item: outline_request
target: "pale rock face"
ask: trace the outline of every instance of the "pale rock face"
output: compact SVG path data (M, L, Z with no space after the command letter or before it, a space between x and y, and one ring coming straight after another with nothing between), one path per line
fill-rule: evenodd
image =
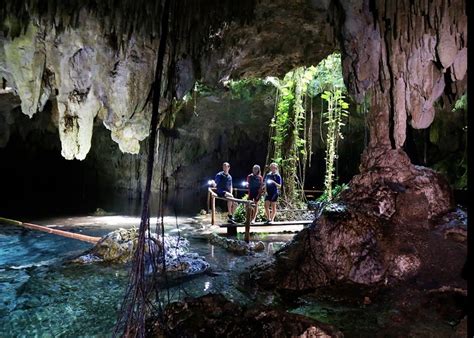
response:
M117 142L122 152L137 154L141 148L139 142L148 136L150 117L150 106L147 101L154 75L154 68L157 40L154 44L132 35L128 45L119 51L115 51L102 31L100 23L96 18L83 11L80 15L81 29L66 29L59 33L52 29L43 28L30 23L25 34L12 40L8 38L0 37L2 47L0 51L0 73L21 99L22 112L31 117L43 108L47 100L52 100L54 115L50 116L58 129L62 147L62 157L83 160L90 150L93 126L96 118L102 120L105 127L110 130L112 139Z
M14 90L21 99L21 104L22 112L31 118L38 110L42 110L45 102L40 105L39 102L43 72L45 63L45 55L41 48L43 43L41 39L41 34L36 26L30 24L25 34L7 43L2 43L3 49L3 62L0 61L0 75L6 78L8 82L14 84Z

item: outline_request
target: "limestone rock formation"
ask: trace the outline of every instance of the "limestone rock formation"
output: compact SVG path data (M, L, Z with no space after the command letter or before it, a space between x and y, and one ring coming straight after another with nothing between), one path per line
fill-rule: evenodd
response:
M135 227L131 229L122 229L116 230L102 237L100 241L91 249L79 257L72 261L80 264L98 262L115 263L125 263L130 262L133 258L138 238L138 231ZM186 239L165 235L164 243L166 271L174 273L178 273L186 275L191 275L205 272L209 267L209 263L206 262L204 258L195 253L189 253L189 243ZM155 261L156 266L161 270L163 266L162 257L162 242L160 237L155 234L151 234L151 237L147 240L146 253L147 271L152 271L152 262Z
M438 224L430 230L412 223L393 223L375 215L368 209L355 205L347 207L343 212L326 213L310 227L304 229L296 235L293 240L275 253L274 259L254 266L249 272L242 275L242 282L249 288L256 287L262 289L305 292L311 291L321 286L344 283L377 286L397 285L411 279L415 279L422 283L433 283L458 287L465 287L465 282L461 281L460 274L466 255L466 245L457 245L458 239L446 236L445 223ZM463 223L457 221L448 228L452 232L463 229Z
M361 284L377 284L391 279L406 280L415 275L431 264L432 258L422 253L426 250L415 238L415 232L423 233L427 238L434 236L428 222L445 214L455 206L449 184L431 169L414 166L401 148L405 142L407 121L415 128L425 128L433 122L434 112L433 103L444 94L444 100L452 100L462 95L466 86L465 57L467 26L465 2L455 1L448 5L445 1L419 2L378 0L374 1L343 1L336 9L336 28L340 34L343 53L343 72L349 91L360 103L368 93L370 105L369 123L370 142L362 157L359 174L350 181L350 189L342 193L341 198L348 207L339 217L323 216L311 228L306 229L296 236L294 241L277 253L275 262L255 269L250 279L282 289L307 290L334 282L353 282ZM438 234L435 245L444 245L454 252L459 262L463 260L465 250L451 244ZM444 261L441 265L453 267L453 262ZM433 276L443 274L439 271L432 271Z
M264 251L265 247L264 243L260 241L247 243L241 240L231 239L220 236L216 233L212 233L208 235L208 239L210 243L221 246L228 251L234 253L238 255L243 255L254 254L252 253L257 252Z
M147 326L151 337L161 337L165 334L180 337L196 336L197 331L203 337L304 337L343 337L342 333L334 327L303 316L261 306L249 308L242 307L227 300L220 294L210 294L194 299L186 299L182 302L173 303L167 306L164 312L164 327L158 320L150 319Z
M350 188L342 193L341 198L355 204L359 204L365 208L373 210L375 216L398 223L408 223L425 224L430 220L446 213L454 208L454 199L450 188L445 178L431 169L412 165L406 153L399 149L369 148L363 154L360 174L355 176L351 181Z
M124 152L138 153L140 141L148 135L149 119L146 101L153 77L149 66L153 64L155 46L143 38L132 36L129 44L125 50L115 50L108 41L106 36L100 34L101 28L99 20L82 10L79 15L81 23L80 28L57 31L52 27L42 27L30 21L25 35L14 38L8 37L0 37L0 42L3 53L0 53L0 72L9 85L20 98L23 112L31 117L43 108L48 99L53 102L53 112L52 119L57 125L62 145L62 155L67 159L84 159L90 149L94 119L98 114L105 127L111 130L112 137Z
M128 34L126 43L117 46L116 40L122 41L122 37L110 27L116 19L113 15L102 17L86 6L68 10L67 6L57 11L66 11L60 19L41 18L31 9L25 9L31 18L25 28L8 12L4 24L12 33L19 24L21 28L19 34L0 32L0 74L21 100L22 112L30 117L42 110L49 99L53 103L53 113L51 117L57 126L62 146L62 155L67 159L84 159L90 150L94 119L99 119L110 130L112 139L117 142L122 152L137 154L140 148L140 142L148 136L150 115L150 94L155 64L157 45L156 32L137 29ZM271 75L282 75L293 68L305 64L316 64L335 49L335 40L326 18L327 6L312 6L303 2L291 3L280 0L259 2L255 6L251 23L247 25L231 20L221 23L217 32L209 38L195 35L209 33L206 27L197 27L194 33L186 37L191 41L177 41L175 60L168 59L169 66L176 61L174 84L166 84L172 87L160 108L163 112L169 107L171 91L179 100L193 87L195 78L213 86L220 86L231 78ZM318 50L313 50L309 47L317 42L319 46ZM208 45L194 45L205 40ZM182 18L184 24L188 24L188 18ZM114 23L122 28L120 20Z
M343 49L343 70L349 90L360 102L367 92L371 97L371 146L388 146L399 148L404 145L406 134L406 123L410 123L414 128L426 128L432 123L434 115L433 103L443 95L445 104L453 103L455 98L463 94L466 86L467 52L467 19L465 1L453 1L449 3L443 0L414 2L403 0L391 1L379 0L377 1L345 1L341 3L344 20L340 23Z

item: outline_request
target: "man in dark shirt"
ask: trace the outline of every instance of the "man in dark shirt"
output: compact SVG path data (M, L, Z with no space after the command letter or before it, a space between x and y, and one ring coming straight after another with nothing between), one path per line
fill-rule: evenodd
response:
M270 167L271 172L266 175L264 179L265 185L266 194L265 199L265 212L267 219L267 223L273 222L275 218L276 212L276 207L279 194L279 189L281 189L282 183L282 179L278 172L278 165L275 163L271 163L269 167Z
M219 172L216 176L213 184L217 189L216 193L220 197L228 197L233 198L232 191L232 177L229 173L230 168L230 164L227 162L223 162L223 171ZM228 213L228 219L230 223L235 223L233 216L236 207L236 203L232 201L227 201Z

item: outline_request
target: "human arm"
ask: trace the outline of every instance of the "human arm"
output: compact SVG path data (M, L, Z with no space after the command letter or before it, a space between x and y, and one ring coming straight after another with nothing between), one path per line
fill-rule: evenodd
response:
M221 177L221 175L217 174L215 177L215 178L212 184L213 187L218 187L216 186L220 183Z
M273 184L275 184L275 186L279 189L281 188L282 184L282 180L280 175L278 173L277 175L273 175L274 179L268 179L269 182Z

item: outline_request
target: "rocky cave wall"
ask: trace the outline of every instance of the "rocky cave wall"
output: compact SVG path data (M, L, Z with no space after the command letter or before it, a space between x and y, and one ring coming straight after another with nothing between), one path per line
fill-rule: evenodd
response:
M351 180L351 190L345 196L346 200L362 206L368 210L378 210L377 216L390 220L400 213L405 200L417 199L425 207L420 207L420 215L413 209L414 219L423 218L424 210L428 210L427 219L443 214L454 206L452 194L446 182L434 172L426 168L414 166L402 148L406 142L407 122L415 129L426 128L433 122L435 111L433 104L438 101L448 109L465 91L467 79L467 19L465 1L422 1L414 3L409 1L379 1L341 1L339 8L339 34L343 51L343 73L349 90L359 102L368 95L370 104L369 119L370 141L362 157L360 169L361 173ZM392 184L401 187L398 192Z
M434 104L441 96L443 105L449 106L464 93L467 82L467 15L464 1L449 1L443 0L414 2L402 0L393 1L380 0L376 1L344 1L339 4L344 18L339 32L343 50L343 70L349 90L359 102L367 93L371 100L371 147L390 147L394 149L402 147L406 137L406 123L417 129L427 128L433 121L435 113Z
M406 181L408 177L424 176L409 166L410 162L400 147L404 146L407 122L415 128L425 128L433 121L433 104L441 95L446 106L462 93L466 82L466 15L463 1L454 1L448 6L446 1L412 3L405 1L380 1L316 1L260 1L254 5L252 17L246 24L230 21L223 23L209 41L210 45L197 54L187 55L181 43L176 53L176 80L174 92L180 96L192 88L195 78L218 87L231 78L271 75L280 75L300 65L316 64L331 52L342 47L344 74L349 90L359 102L366 93L371 101L368 121L370 129L369 145L362 162L361 170L365 173L378 165L390 171L392 162L378 163L385 158L398 158L398 163L405 163L412 173L403 177L390 177L392 181ZM103 28L104 20L84 7L75 12L78 24L60 29L53 25L41 25L42 20L33 20L23 27L24 32L15 38L0 32L0 71L4 85L0 125L2 144L7 143L12 123L11 110L20 103L22 112L30 117L42 111L47 103L52 107L47 113L61 140L61 154L68 159L84 159L90 150L93 131L104 126L123 153L138 154L141 143L148 134L150 111L149 96L158 40L132 30L127 37L128 43L117 47L110 31ZM352 186L374 185L359 177ZM162 112L169 107L169 101L163 100ZM132 185L120 183L121 178L117 177L117 186ZM193 149L195 156L203 149Z
M150 117L149 97L153 76L158 40L139 31L130 33L126 44L119 47L114 44L114 35L103 26L111 19L98 17L94 11L80 6L76 13L69 13L79 24L60 29L34 14L19 36L13 37L7 33L0 33L0 75L21 101L21 111L30 117L42 110L48 100L52 102L51 118L58 129L62 147L61 153L67 159L84 159L90 150L94 119L100 120L110 132L111 137L125 153L138 154L141 142L147 137ZM255 6L252 24L243 25L234 21L225 22L210 40L211 45L193 59L190 51L186 51L185 44L180 42L175 53L176 81L174 92L180 98L191 89L196 78L215 86L231 78L268 75L282 75L293 68L305 64L316 64L337 47L326 19L325 6L311 6L303 1L292 3L281 1L262 1ZM10 16L3 23L11 32L16 24ZM162 111L168 107L169 103L165 98L161 107ZM318 42L319 51L314 51L311 46ZM168 62L173 62L168 54Z
M121 22L116 10L100 18L100 10L77 6L72 9L48 8L40 16L33 5L27 6L19 2L5 7L0 6L4 29L0 33L0 75L3 83L0 95L0 146L4 147L2 169L5 173L15 172L16 181L22 180L20 173L31 177L41 177L17 166L13 149L23 153L40 151L43 141L48 152L53 148L65 158L83 161L83 167L74 164L63 166L57 157L50 162L60 176L70 175L72 182L84 181L74 175L88 178L91 192L118 190L141 192L146 151L142 148L149 131L150 109L150 94L158 42L155 32L150 36L146 30L132 29L121 35L119 29L114 31L112 22ZM192 41L178 43L173 61L167 54L167 61L170 66L175 62L176 80L171 91L180 98L192 88L196 79L213 87L222 87L226 80L245 77L282 76L288 71L302 65L316 64L338 47L327 19L328 2L314 3L299 1L290 3L282 1L263 1L253 4L253 13L245 24L229 19L209 33L208 46L197 48L196 43L203 36L198 36ZM205 109L196 116L190 115L188 106L178 114L176 128L168 135L160 134L160 144L170 136L173 149L166 171L169 189L194 190L226 160L233 162L236 176L246 176L249 163L243 163L243 158L261 164L266 152L268 119L273 108L264 103L243 104L233 103L227 110L228 98L206 98L198 103ZM165 112L170 106L169 96L162 100L160 111ZM22 163L24 167L47 165L36 161L37 165L26 159ZM65 183L55 192L68 194ZM45 180L55 180L51 173L43 172ZM186 22L195 22L195 13L191 12ZM231 119L236 124L227 126L223 119ZM57 13L52 20L45 19L52 11ZM210 5L221 15L219 4ZM154 191L158 189L158 178L155 174ZM12 183L10 190L21 190ZM249 118L250 126L244 124L244 118ZM160 153L155 168L163 158ZM18 114L31 118L30 123ZM12 9L20 11L17 18ZM202 34L201 29L190 35Z
M25 205L37 205L39 200L47 200L46 211L54 206L55 212L71 210L71 205L82 205L85 211L92 211L99 207L109 211L131 213L138 212L140 205L139 197L144 186L147 153L146 148L138 154L122 153L99 120L95 120L90 152L84 161L67 161L60 155L61 145L56 127L50 119L51 103L31 118L21 113L20 102L17 98L15 108L9 112L8 140L0 150L0 181L8 198L2 205L7 209L19 209L21 213ZM160 176L164 175L168 190L168 203L177 207L178 211L195 212L206 206L206 182L219 170L223 161L230 161L236 187L246 177L254 163L264 166L267 150L269 125L274 111L275 89L271 86L260 86L252 89L251 97L242 98L236 97L229 90L217 89L209 93L196 93L178 113L171 129L160 133L158 156L156 160L153 188L152 205L156 205ZM339 149L338 176L346 183L357 171L360 155L365 145L364 138L365 120L364 115L353 111L344 132L346 137L340 142ZM325 144L320 134L321 101L316 98L313 102L314 117L312 170L307 172L306 182L308 187L321 188L324 177L324 162ZM0 95L0 105L12 102L10 97ZM166 152L167 162L163 168L165 143L170 142ZM23 193L27 190L31 190L27 196Z

